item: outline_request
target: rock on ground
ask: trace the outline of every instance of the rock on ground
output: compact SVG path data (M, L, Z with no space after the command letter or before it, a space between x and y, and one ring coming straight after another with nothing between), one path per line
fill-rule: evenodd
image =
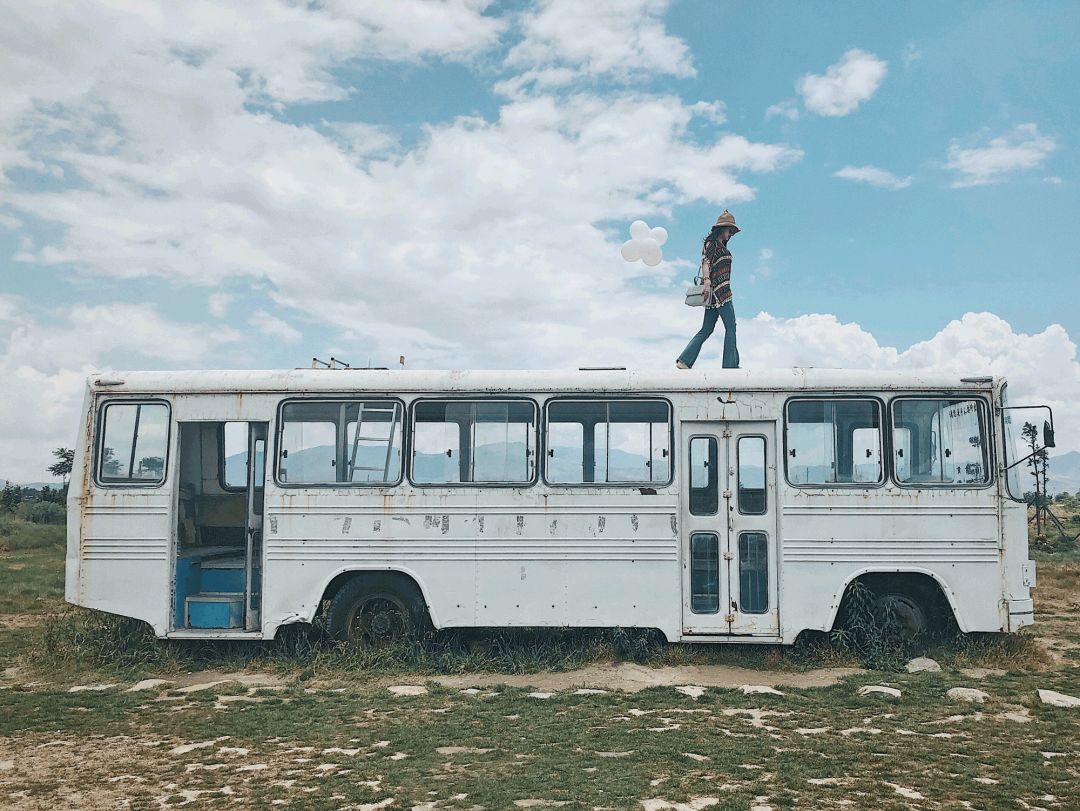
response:
M882 695L899 699L902 694L899 689L878 685L867 685L859 688L858 693L861 696L876 695Z
M744 695L751 695L762 694L783 696L785 694L771 686L757 685L742 685L739 689Z
M956 701L974 703L983 703L990 698L989 694L984 691L974 688L955 687L948 690L946 696L951 700Z
M706 688L696 685L683 685L673 688L678 692L695 700L704 694Z
M1067 708L1076 708L1080 707L1080 698L1060 693L1055 691L1038 689L1038 696L1041 702L1053 706Z
M917 657L910 660L906 665L906 669L908 673L927 672L940 672L941 668L938 662L928 657Z
M426 687L422 685L395 685L387 688L392 695L401 697L426 695L428 691Z
M174 682L170 680L152 678L139 681L125 692L137 692L147 690L159 689Z

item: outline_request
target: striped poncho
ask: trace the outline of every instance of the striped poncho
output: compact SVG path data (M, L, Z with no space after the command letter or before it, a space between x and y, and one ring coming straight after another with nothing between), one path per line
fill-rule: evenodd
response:
M732 254L716 235L710 235L705 241L703 248L701 268L702 277L707 271L711 286L712 296L707 307L719 307L732 300L730 281L732 262Z

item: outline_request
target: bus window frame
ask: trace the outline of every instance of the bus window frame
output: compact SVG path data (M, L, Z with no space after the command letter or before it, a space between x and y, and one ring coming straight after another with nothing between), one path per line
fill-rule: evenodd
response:
M783 473L786 484L790 487L798 489L844 489L875 490L885 488L891 482L891 426L889 432L884 429L892 424L886 421L890 418L886 402L882 397L871 395L850 395L828 396L798 395L785 399L783 406L783 418L781 427L783 438ZM795 483L790 480L788 464L789 454L788 441L789 407L794 402L832 402L834 401L867 401L875 403L878 407L879 427L879 448L881 455L881 476L878 482Z
M675 441L675 409L670 399L662 396L587 395L566 395L548 398L544 401L542 412L541 437L543 442L541 450L542 466L541 479L547 487L555 489L565 488L601 490L611 488L640 490L644 488L668 488L674 483L677 472L677 457ZM547 463L548 413L549 407L552 403L573 402L628 402L626 401L663 402L668 409L668 443L669 475L666 481L645 481L631 482L627 481L607 482L550 482L547 477L548 467Z
M536 486L540 480L540 460L542 453L540 446L542 433L540 421L543 417L543 410L537 400L528 396L485 396L481 394L464 394L456 393L451 396L427 396L411 399L407 415L408 427L407 434L409 447L407 465L407 475L410 486L423 489L452 489L461 487L499 489L527 489ZM534 426L533 447L536 458L531 479L527 481L513 482L487 481L475 482L417 482L414 478L414 457L412 450L415 425L415 409L411 407L424 402L524 402L533 406Z
M889 457L889 478L897 487L907 490L934 489L986 490L996 486L997 480L994 430L988 398L985 393L952 392L948 393L906 394L891 398L888 405L888 418L890 450ZM988 474L985 482L974 484L965 484L942 482L921 482L909 483L900 481L896 473L892 436L895 429L894 405L900 401L918 401L967 400L978 402L980 410L980 423L984 432L985 466Z
M403 484L405 472L405 456L408 452L408 437L404 427L410 418L407 404L402 398L389 394L381 396L361 395L354 394L344 395L309 397L289 397L279 401L276 411L276 424L274 428L274 453L273 480L276 487L284 489L302 489L313 488L342 490L351 488L372 489L382 488L387 489L395 488ZM374 400L394 403L400 406L402 423L401 445L403 458L397 479L392 482L350 482L343 481L312 483L283 482L280 478L281 450L282 436L284 429L283 409L287 404L318 402L327 403L360 402ZM343 430L343 426L336 426L335 436Z
M93 479L95 487L104 488L141 489L160 489L168 482L172 440L173 424L170 401L164 399L136 397L131 398L109 397L100 400L97 404L97 411L95 417L95 431L93 441ZM110 405L164 405L166 409L166 445L161 479L156 481L147 480L141 481L110 481L102 478L100 468L106 411Z

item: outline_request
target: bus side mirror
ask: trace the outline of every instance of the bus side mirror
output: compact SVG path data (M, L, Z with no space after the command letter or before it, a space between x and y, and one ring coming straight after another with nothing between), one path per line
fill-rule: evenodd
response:
M1055 442L1054 430L1048 421L1044 421L1043 434L1043 445L1047 448L1052 448L1056 447Z

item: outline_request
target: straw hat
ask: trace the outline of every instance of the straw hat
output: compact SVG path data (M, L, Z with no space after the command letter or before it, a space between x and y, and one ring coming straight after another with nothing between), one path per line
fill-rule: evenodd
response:
M738 228L734 217L726 208L718 218L713 228L726 227L732 228L734 233L738 233L741 229Z

